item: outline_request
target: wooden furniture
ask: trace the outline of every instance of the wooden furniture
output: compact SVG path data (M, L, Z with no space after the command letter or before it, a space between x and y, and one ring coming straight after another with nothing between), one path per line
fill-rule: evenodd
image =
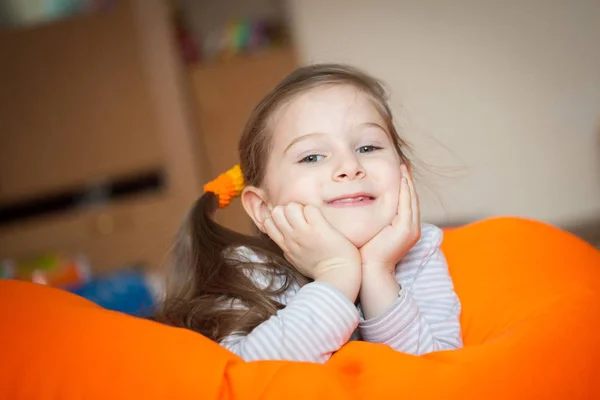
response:
M167 251L186 212L201 193L203 184L237 163L237 143L246 119L254 105L285 75L296 66L293 49L285 48L269 50L259 54L182 68L174 41L169 12L163 0L123 0L110 12L71 19L27 29L0 31L0 197L0 207L43 199L88 188L102 188L102 183L112 183L141 174L158 174L164 184L126 197L0 224L0 257L21 259L50 251L87 255L95 273L135 262L155 267L163 264ZM217 215L217 220L229 227L247 233L253 228L238 201Z
M4 206L47 197L151 171L164 175L164 186L150 192L89 207L76 208L0 226L0 259L10 257L21 258L48 251L86 254L96 272L137 261L150 266L160 265L186 209L200 193L201 182L207 178L196 161L203 159L200 147L194 144L194 130L181 67L172 38L168 10L161 0L127 0L117 2L115 10L86 17L75 18L27 29L0 31L0 153L0 205Z

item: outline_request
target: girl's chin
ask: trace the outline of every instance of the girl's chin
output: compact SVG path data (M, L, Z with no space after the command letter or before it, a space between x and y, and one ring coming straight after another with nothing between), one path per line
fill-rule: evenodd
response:
M358 248L362 247L374 237L386 226L390 224L393 217L382 212L374 214L372 213L352 213L351 215L334 213L324 213L326 218L332 226L348 239L352 244Z
M350 229L340 229L341 233L356 247L359 248L363 246L371 240L375 236L376 236L380 229L372 229L368 230L364 229L360 230L353 227Z
M356 247L359 249L367 243L370 239L371 238L365 239L367 238L360 238L356 239L348 238L351 243Z

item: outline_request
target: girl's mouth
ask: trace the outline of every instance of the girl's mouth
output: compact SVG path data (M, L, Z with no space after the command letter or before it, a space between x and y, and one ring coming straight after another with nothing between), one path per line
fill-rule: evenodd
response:
M375 197L369 194L365 193L355 193L357 194L352 194L340 196L328 201L327 204L331 206L338 207L357 207L369 205L374 203L376 199Z

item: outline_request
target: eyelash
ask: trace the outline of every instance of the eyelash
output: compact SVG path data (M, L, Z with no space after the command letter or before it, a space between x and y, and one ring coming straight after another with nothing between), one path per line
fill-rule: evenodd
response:
M370 153L376 151L381 150L384 148L378 146L372 145L367 145L363 146L360 146L356 151L360 154ZM313 160L309 160L314 157L321 157L321 160L325 157L322 155L315 154L311 154L299 160L299 163L304 163L308 164L315 163L319 161L321 161L319 159ZM359 151L361 150L368 150L366 151Z
M378 150L382 150L383 148L378 146L372 145L366 145L358 148L358 150L364 149L367 148L371 150L367 151L365 152L373 152Z
M312 161L309 159L312 157L323 157L322 155L312 154L310 154L299 161L299 163L304 163L309 164L318 162L320 160L316 160Z

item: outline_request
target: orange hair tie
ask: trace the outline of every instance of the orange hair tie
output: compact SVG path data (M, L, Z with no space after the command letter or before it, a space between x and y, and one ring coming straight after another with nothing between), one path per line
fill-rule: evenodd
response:
M219 200L219 208L224 208L228 206L233 198L240 195L244 186L244 180L240 165L235 165L235 166L204 186L204 192L212 192L218 196Z

